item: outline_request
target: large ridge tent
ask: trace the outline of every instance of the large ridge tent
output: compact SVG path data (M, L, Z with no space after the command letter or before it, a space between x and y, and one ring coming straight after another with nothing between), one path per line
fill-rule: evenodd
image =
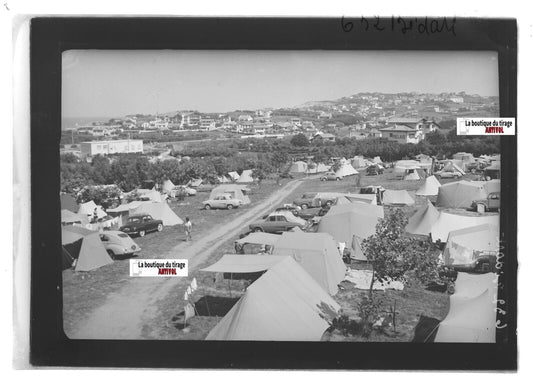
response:
M439 188L442 184L438 181L436 177L432 175L426 178L424 184L416 191L415 195L420 196L437 196L439 191Z
M253 172L252 170L243 170L243 171L239 178L236 182L239 183L251 183L254 181L252 176Z
M170 180L168 179L163 182L162 189L163 192L168 194L176 187L175 184Z
M337 243L345 243L349 250L351 255L362 253L357 249L357 241L364 239L374 234L376 226L380 218L384 218L382 206L376 206L363 203L352 203L332 207L330 210L319 222L317 232L331 234Z
M499 234L498 227L490 224L484 224L479 226L470 227L449 232L447 243L444 252L443 257L445 265L471 265L477 258L483 254L491 254L495 255L499 249Z
M119 213L128 213L129 211L134 209L147 202L137 201L133 201L128 203L122 204L119 206L115 208L108 209L107 212L112 214Z
M387 190L384 192L383 203L385 205L414 205L415 201L411 196L406 190Z
M62 228L62 238L63 252L68 254L72 259L77 259L75 269L77 271L88 271L96 269L105 265L113 263L113 261L107 253L100 239L98 232L75 226L66 226ZM63 261L67 259L63 255Z
M475 163L475 159L473 155L470 153L462 152L458 152L452 156L454 160L458 160L462 161L466 164L468 164Z
M290 256L278 255L239 254L225 254L215 263L201 270L205 272L241 273L251 273L269 270L272 267L281 261L286 258L290 258Z
M74 224L85 225L89 224L89 221L87 215L74 213L66 209L62 209L61 212L61 223L65 225Z
M181 224L183 224L183 220L170 208L166 202L161 203L151 202L143 202L142 204L135 208L130 211L130 215L143 214L147 214L151 215L154 219L158 220L162 220L164 226L171 226Z
M442 185L439 189L437 200L437 206L451 208L469 208L474 200L483 199L487 197L487 193L485 187L484 188L485 183L481 182L465 181L463 180Z
M250 204L251 202L248 196L243 193L245 187L234 184L223 184L225 185L220 185L213 189L210 194L210 199L214 199L217 196L223 194L229 194L236 199L241 200L243 205Z
M349 163L342 163L340 167L335 173L336 177L345 177L358 174L359 172L353 168L353 166Z
M293 163L292 164L289 170L290 173L305 173L308 169L308 167L306 163L302 161L297 161Z
M458 164L457 165L457 161L453 160L449 160L444 163L444 168L443 166L442 171L453 172L458 172L462 175L465 175L464 166L462 163Z
M426 204L417 211L414 215L409 218L408 223L405 229L407 233L418 235L422 235L427 236L430 234L433 224L437 221L440 215L439 211L430 202L426 200Z
M493 273L478 275L459 273L455 285L455 292L450 298L450 304L449 311L446 317L440 324L435 338L435 342L465 343L494 343L496 338L496 300L494 299L497 292L497 275Z
M78 212L79 208L79 206L74 198L69 194L61 194L60 197L60 203L61 209L65 209L70 211L73 212Z
M499 215L468 216L454 214L446 212L441 212L439 218L433 225L431 231L431 235L432 241L436 242L438 240L445 242L448 238L450 232L453 231L475 226L486 224L490 224L499 228L499 222L500 220Z
M97 216L99 219L104 217L107 215L105 211L103 211L101 207L97 206L91 199L91 201L84 203L80 204L79 209L77 213L86 215L92 217L94 214L95 208L96 210Z
M314 281L304 269L290 257L285 257L247 288L246 292L235 305L208 334L205 340L241 340L282 341L320 341L325 331L329 328L331 319L335 317L340 308L338 304Z
M290 255L328 292L333 295L337 293L338 289L337 285L341 282L345 275L346 269L339 251L333 238L328 233L284 232L274 247L273 254L278 255Z

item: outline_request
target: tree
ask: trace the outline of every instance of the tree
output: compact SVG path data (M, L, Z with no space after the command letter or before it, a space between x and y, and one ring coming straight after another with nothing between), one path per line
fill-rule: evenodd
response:
M405 227L407 223L407 218L401 209L395 209L384 219L380 219L376 227L376 233L364 240L361 245L363 252L372 266L372 276L368 296L359 306L362 313L364 335L368 336L371 331L373 321L379 312L380 303L373 296L373 290L375 282L396 281L402 281L408 284L410 279L417 279L422 282L427 282L436 277L438 270L438 258L433 245L428 241L422 241L405 236Z
M309 146L309 141L306 136L302 133L299 133L292 137L292 138L290 141L291 145L295 146L296 147L305 147Z
M446 136L438 131L433 131L435 132L430 132L426 134L425 138L430 144L438 146L443 145L446 141Z

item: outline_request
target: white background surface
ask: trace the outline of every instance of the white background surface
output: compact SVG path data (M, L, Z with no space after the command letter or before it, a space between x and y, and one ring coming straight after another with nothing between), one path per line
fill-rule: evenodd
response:
M29 143L29 114L20 112L13 126L13 81L16 86L17 108L29 99L23 79L29 75L21 51L14 51L13 45L16 40L17 49L27 48L28 29L15 25L17 15L67 15L71 14L100 15L122 15L277 16L339 16L381 15L385 17L396 16L426 16L505 17L518 19L519 50L518 89L518 115L523 119L517 121L519 138L518 143L519 152L529 152L533 128L527 119L531 108L531 57L533 30L531 12L528 2L510 1L465 1L449 0L444 2L412 1L365 2L359 5L354 1L308 1L302 2L279 0L258 2L246 1L125 1L95 0L83 2L53 0L43 1L18 1L0 0L0 46L2 50L0 90L0 104L4 132L1 156L3 188L2 195L4 217L0 234L4 252L0 268L0 289L3 307L1 319L0 368L5 371L4 382L19 380L53 380L82 382L92 382L103 379L116 380L116 373L94 370L88 372L47 370L13 371L13 351L25 354L24 344L27 340L27 333L17 334L17 348L13 348L13 319L10 315L13 298L13 230L18 231L11 223L13 198L20 198L15 204L17 208L29 209L29 173L24 173L29 163L26 157L20 155L13 164L13 144L22 155ZM483 374L458 378L456 373L377 373L329 372L271 372L259 374L255 372L237 372L153 371L120 371L121 378L133 382L154 382L161 380L199 382L208 381L212 383L233 382L237 379L264 382L293 381L318 382L333 380L338 383L361 381L368 383L385 381L398 382L431 381L431 383L452 382L458 379L480 380L484 382L523 381L531 370L531 313L529 276L531 272L531 245L526 240L529 235L531 207L527 202L532 200L525 191L530 191L530 170L521 166L519 182L519 272L519 374ZM26 241L21 241L17 248L18 264L15 284L29 284L27 261L19 257L29 250L29 236ZM12 189L13 165L21 169L19 185ZM14 212L22 225L28 224L28 218ZM14 126L15 142L9 131ZM23 327L27 325L19 319L14 320Z

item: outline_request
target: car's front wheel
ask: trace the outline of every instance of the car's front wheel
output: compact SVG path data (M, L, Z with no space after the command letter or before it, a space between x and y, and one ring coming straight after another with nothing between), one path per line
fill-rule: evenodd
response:
M108 255L109 255L112 260L115 260L115 256L116 257L114 252L111 250L107 250Z
M139 230L139 235L140 237L144 237L146 233L145 230L141 230L140 232Z
M211 208L212 207L208 204L207 204L204 206L205 210L210 210Z
M257 227L253 229L253 232L263 232L263 229L259 227Z
M232 204L228 204L227 207L228 210L232 210L233 209L233 205Z
M302 204L301 207L303 209L307 209L308 207L308 205L306 204Z
M336 181L340 181L341 179L342 178L338 177L337 176Z
M158 224L157 229L158 232L161 232L163 229L163 225L162 224Z
M328 207L331 207L333 204L333 202L331 201L327 201L325 205Z

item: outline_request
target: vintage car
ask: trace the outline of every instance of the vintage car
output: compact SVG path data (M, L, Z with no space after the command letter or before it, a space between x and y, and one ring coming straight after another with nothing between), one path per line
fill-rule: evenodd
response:
M223 194L216 196L212 199L207 200L202 203L205 209L209 210L213 208L224 209L231 209L239 207L242 203L242 201L238 199L233 198L230 194Z
M366 175L369 176L373 176L381 174L383 174L384 170L384 168L376 164L374 164L369 166L368 166L366 170Z
M338 197L331 193L323 192L320 193L314 192L303 193L302 197L294 200L293 204L303 209L312 208L318 208L327 206L329 207L335 204Z
M284 212L274 212L269 215L264 219L260 221L255 222L249 225L250 231L258 232L279 233L283 232L288 231L298 226L301 229L305 228L307 224L305 220L294 216L291 212L286 211Z
M329 207L327 206L325 207L320 207L303 209L295 213L296 216L301 218L307 221L312 219L316 217L317 216L323 216L329 211Z
M176 195L180 193L181 192L183 192L187 194L187 196L194 196L197 194L197 190L193 188L183 185L179 186L177 186L170 192L172 193L173 191Z
M456 170L447 171L443 170L442 171L436 172L435 175L442 179L447 178L452 178L457 179L464 175L460 172Z
M161 220L157 220L153 219L151 215L145 214L140 214L138 215L134 215L129 217L125 225L119 228L119 230L130 235L139 235L140 237L144 237L146 233L156 231L163 231L163 224Z
M320 180L325 181L330 181L332 180L339 181L343 179L343 176L338 175L334 172L329 171L329 172L324 173L320 178Z
M100 234L100 238L106 250L113 260L119 256L131 256L141 251L141 247L134 242L129 235L123 232L119 231L105 231Z
M500 209L500 203L501 205L500 196L500 192L493 192L488 195L486 199L474 200L472 203L471 208L476 211L479 212L492 211L496 211Z

